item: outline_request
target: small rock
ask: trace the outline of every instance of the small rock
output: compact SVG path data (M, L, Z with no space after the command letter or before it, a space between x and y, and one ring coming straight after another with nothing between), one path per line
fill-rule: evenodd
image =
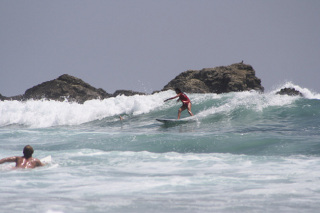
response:
M303 94L299 91L295 90L297 89L291 88L284 88L282 89L275 94L282 95L296 96L300 96L303 97Z

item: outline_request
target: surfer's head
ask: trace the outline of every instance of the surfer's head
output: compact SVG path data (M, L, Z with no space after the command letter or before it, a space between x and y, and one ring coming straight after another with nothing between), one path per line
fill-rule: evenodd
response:
M33 152L34 152L33 148L29 145L28 145L24 147L23 152L25 158L29 158L32 157Z
M175 88L176 95L177 94L182 93L182 92L179 88Z

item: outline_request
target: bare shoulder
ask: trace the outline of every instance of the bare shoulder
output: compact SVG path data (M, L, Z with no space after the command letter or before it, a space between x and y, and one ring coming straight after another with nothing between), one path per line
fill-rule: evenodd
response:
M30 158L32 159L28 159L26 163L25 161L24 168L33 168L45 165L43 164L42 164L40 160L36 158Z

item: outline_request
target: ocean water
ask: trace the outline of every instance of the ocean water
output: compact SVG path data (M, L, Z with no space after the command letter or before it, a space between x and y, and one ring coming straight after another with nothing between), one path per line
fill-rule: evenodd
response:
M74 103L49 101L0 101L0 158L22 155L22 148L29 143L35 150L34 156L40 159L50 155L52 159L51 163L41 168L21 170L12 170L13 164L0 164L0 212L41 212L45 213L98 212L319 212L320 205L320 95L291 83L282 86L293 86L304 94L305 98L275 95L275 91L260 94L256 92L239 92L224 94L188 94L193 103L192 112L196 115L186 123L165 125L155 120L157 118L176 118L178 108L182 105L174 100L164 103L164 99L175 95L172 90L152 95L127 97L123 96L101 100L86 101L83 105ZM189 117L188 113L184 111L181 117ZM119 119L120 114L125 120Z

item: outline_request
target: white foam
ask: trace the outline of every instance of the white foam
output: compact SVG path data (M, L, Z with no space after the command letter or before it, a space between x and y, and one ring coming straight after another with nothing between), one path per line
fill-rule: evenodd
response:
M320 99L320 94L310 90L307 88L300 87L299 85L296 85L292 82L287 82L280 86L279 86L273 91L270 93L275 93L279 91L284 88L293 88L298 91L302 93L305 98L310 99Z
M23 125L34 128L39 128L63 125L77 125L95 120L122 114L130 114L137 115L150 112L163 105L163 100L167 97L171 95L171 91L149 95L137 95L128 97L126 96L119 96L102 100L93 100L87 101L83 104L65 102L61 102L49 100L29 100L24 102L16 101L0 101L0 126L12 125L13 124Z
M284 106L289 105L299 98L301 97L296 96L284 96L276 95L272 91L271 93L261 94L257 92L253 91L248 91L244 92L238 92L218 95L220 96L220 100L227 97L226 102L220 101L222 105L216 106L212 106L212 107L202 111L197 116L201 117L205 117L211 114L222 113L227 114L235 110L240 107L256 111L262 111L268 107L277 106ZM218 100L217 96L214 98Z

